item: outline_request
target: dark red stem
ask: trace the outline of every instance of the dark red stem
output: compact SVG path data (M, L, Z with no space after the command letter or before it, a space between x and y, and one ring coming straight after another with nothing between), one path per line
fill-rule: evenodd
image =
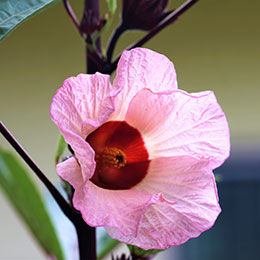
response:
M82 37L82 34L79 23L75 14L69 2L69 0L63 0L63 2L65 9L67 12L73 23L79 32Z
M152 38L166 27L176 21L180 15L181 15L197 2L198 0L189 0L179 7L179 8L172 12L164 19L153 29L148 33L141 39L139 41L127 48L129 50L137 47L141 47L142 46ZM116 68L118 62L120 57L119 57L111 64L109 73L111 74Z
M70 220L74 219L75 215L75 213L73 209L54 186L43 173L18 142L1 121L0 123L0 131L1 133L9 143L16 151L32 170L43 183L50 192L64 213Z
M101 51L101 44L100 37L99 37L94 44L95 48L95 50L93 53L88 47L88 45L86 45L86 57L87 73L89 74L93 74L102 69L102 64L100 63ZM91 20L95 22L99 22L100 21L99 12L99 0L85 0L84 7L84 15L92 14L92 18ZM98 26L100 25L98 24L93 24L93 26L96 26L96 30L99 30Z
M37 176L43 183L50 192L61 209L66 216L71 220L75 227L77 232L79 246L80 256L80 260L90 259L91 260L96 260L96 246L95 233L95 229L87 225L83 219L80 213L70 206L67 202L59 192L48 179L39 168L22 147L14 137L5 126L1 121L0 124L0 132L21 157L34 172Z
M177 20L179 16L189 9L191 6L195 4L198 0L189 0L187 1L177 9L171 13L163 20L153 29L146 35L140 40L136 43L129 47L129 49L134 49L132 48L140 47L143 45L153 37L166 27L171 24Z
M107 52L107 61L110 63L112 59L113 53L117 42L120 36L124 33L126 29L124 25L122 24L120 24L116 29L114 32L108 45Z

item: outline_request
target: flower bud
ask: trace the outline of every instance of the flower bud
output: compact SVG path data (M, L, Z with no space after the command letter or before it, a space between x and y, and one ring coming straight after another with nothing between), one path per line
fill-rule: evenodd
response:
M82 32L89 36L91 35L95 32L101 30L101 29L104 25L106 21L104 19L100 19L92 10L89 10L84 12L80 25L80 28L81 32Z
M123 3L122 14L122 22L125 28L130 29L150 30L158 24L167 14L165 10L168 4L168 0L123 0L122 5Z

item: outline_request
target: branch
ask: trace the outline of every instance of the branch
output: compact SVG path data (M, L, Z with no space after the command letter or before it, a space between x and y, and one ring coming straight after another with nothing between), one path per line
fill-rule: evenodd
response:
M78 214L78 219L77 217L76 223L74 223L75 228L77 232L79 251L79 259L82 260L95 260L97 259L96 252L96 231L95 227L92 227L87 224L83 219L81 215L82 214Z
M107 49L107 61L110 62L111 62L111 61L116 44L119 38L125 31L125 26L124 28L123 24L120 24L116 29L113 34L113 36L112 36Z
M75 213L72 207L70 206L59 192L43 173L30 157L14 137L0 120L0 131L1 133L9 143L17 152L27 164L34 172L37 176L43 183L50 192L64 213L70 220L74 219L75 215Z
M128 48L130 49L134 49L132 48L140 47L143 45L158 33L170 24L176 21L180 15L184 13L186 11L194 4L199 0L189 0L187 1L177 9L171 13L163 20L153 29L146 35L143 38L133 45Z
M177 9L171 13L164 19L153 29L148 33L141 39L136 43L127 48L129 50L137 47L141 47L142 46L152 38L166 27L176 21L180 15L184 13L186 11L198 1L199 0L187 0L186 2ZM109 73L111 74L116 68L118 62L120 58L119 56L111 65Z
M82 19L85 19L87 23L86 26L92 26L95 28L93 29L98 29L98 24L100 20L99 13L99 0L85 0L84 3L84 14ZM94 44L95 48L94 52L90 50L88 44L86 47L86 55L87 73L89 74L93 74L100 70L100 65L99 61L93 59L96 54L98 58L102 56L101 45L101 40L99 36ZM91 19L86 19L87 18L85 16L90 14L92 15Z
M89 60L93 61L91 62L95 64L98 71L103 72L103 64L102 64L103 62L101 58L97 56L99 54L91 52L91 49L90 51L88 47L87 50L88 48L87 53L87 58L89 58Z
M75 14L69 2L69 0L63 0L63 3L66 10L72 21L79 32L82 37L82 34L79 23Z

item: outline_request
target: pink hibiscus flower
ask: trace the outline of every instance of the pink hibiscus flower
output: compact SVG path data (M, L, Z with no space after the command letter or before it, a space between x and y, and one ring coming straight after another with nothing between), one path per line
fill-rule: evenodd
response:
M97 227L102 225L114 239L146 249L165 249L170 246L182 244L192 237L196 237L213 225L221 210L218 201L216 186L212 170L221 165L228 156L230 148L229 137L229 130L226 118L213 93L209 91L192 94L177 89L176 75L173 64L164 56L147 49L139 48L128 51L124 51L119 62L113 85L110 84L110 76L98 73L91 75L82 74L67 79L54 96L50 111L53 121L57 124L67 143L71 146L75 153L73 157L57 165L57 173L75 188L73 200L74 207L80 211L87 224Z

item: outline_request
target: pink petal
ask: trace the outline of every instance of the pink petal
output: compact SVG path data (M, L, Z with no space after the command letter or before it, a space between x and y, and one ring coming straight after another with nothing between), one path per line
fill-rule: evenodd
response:
M150 169L147 176L140 184L135 187L138 191L148 192L154 194L139 223L137 236L123 236L118 229L112 228L106 228L109 234L114 238L126 243L135 245L145 249L165 249L173 245L179 245L191 238L199 236L202 232L210 228L214 223L221 210L218 204L218 198L216 192L214 177L211 170L207 166L207 162L201 162L193 158L185 157L163 158L156 159L151 162Z
M96 164L95 159L95 153L91 146L80 136L60 126L60 130L64 137L67 143L70 144L74 152L78 162L80 165L84 181L85 181L91 178L94 173Z
M142 48L137 48L132 50L123 52L119 61L115 78L113 84L117 88L122 88L122 90L116 99L115 104L115 112L112 117L113 120L122 120L127 110L129 104L131 100L136 94L140 90L144 88L148 88L155 92L165 92L172 91L177 88L177 83L176 74L173 63L164 56L148 49Z
M219 211L218 199L214 176L211 169L209 167L209 160L201 160L188 156L177 156L175 157L163 157L152 160L147 174L143 181L134 188L137 190L153 194L162 192L167 199L175 202L176 209L180 204L180 210L186 214L197 215L202 219L205 217L205 221L210 221L218 215Z
M86 138L87 135L93 128L90 123L94 121L95 127L100 125L106 121L114 110L114 98L120 90L110 85L110 76L97 73L93 75L80 74L76 77L72 77L64 81L63 86L56 92L51 105L50 112L52 120L57 124L59 128L62 127L67 129L84 138Z
M82 185L84 181L81 173L81 169L77 161L74 157L71 157L63 162L59 163L56 167L57 172L59 176L63 179L68 182L76 189Z
M160 157L164 157L184 155L189 155L198 158L210 158L212 170L221 165L225 159L229 156L230 146L229 127L224 113L217 102L213 92L202 92L190 95L183 91L177 90L170 94L155 94L148 90L142 90L134 97L130 104L125 120L132 126L138 129L144 138L145 144L151 159Z
M89 181L85 189L85 194L84 203L81 204L80 208L78 208L81 212L85 221L91 226L107 226L117 228L119 229L122 235L126 235L135 236L138 228L138 224L147 206L146 204L150 199L150 195L142 192L130 190L110 190L101 188Z
M85 183L82 175L80 166L75 157L72 157L63 162L58 164L56 168L57 172L61 178L65 180L71 184L74 187L75 191L73 197L73 204L75 208L79 210L82 206L82 204L84 204L85 197L84 188Z

